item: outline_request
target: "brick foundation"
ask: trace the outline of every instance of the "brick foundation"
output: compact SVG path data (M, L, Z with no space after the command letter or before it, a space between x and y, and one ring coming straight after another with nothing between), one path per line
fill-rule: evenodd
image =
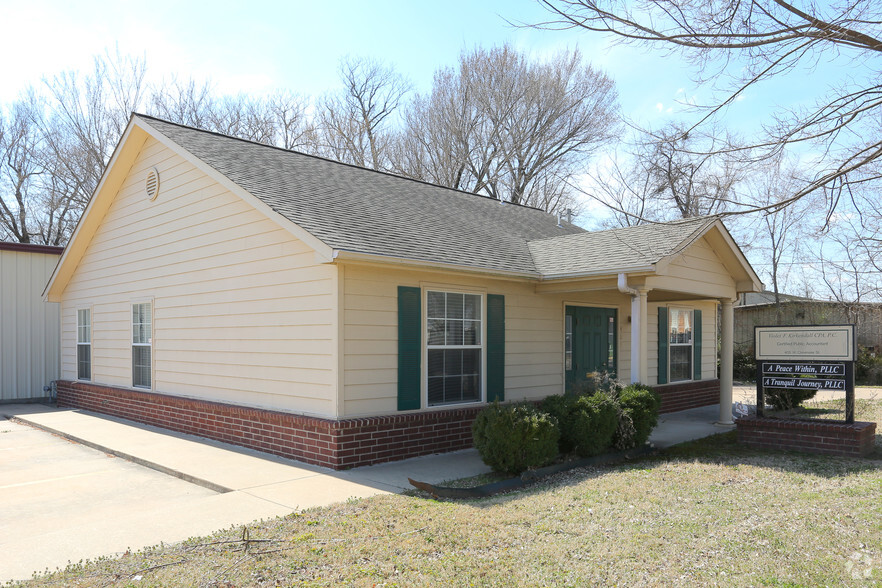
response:
M335 469L341 469L469 448L472 444L471 425L482 406L375 417L334 420L114 387L76 381L58 381L58 405L106 414L175 431L204 437ZM719 403L719 379L656 387L662 398L661 412L670 412Z
M326 419L112 387L82 382L58 381L58 406L92 411L181 432L230 443L281 456L336 469L341 469L469 448L472 444L471 424L481 407L474 407L397 415L339 420Z
M749 446L761 448L797 451L854 457L865 456L874 449L876 423L864 422L847 423L762 418L752 416L736 419L738 442Z
M720 379L714 379L655 386L655 390L661 397L660 413L667 413L717 404L720 402Z

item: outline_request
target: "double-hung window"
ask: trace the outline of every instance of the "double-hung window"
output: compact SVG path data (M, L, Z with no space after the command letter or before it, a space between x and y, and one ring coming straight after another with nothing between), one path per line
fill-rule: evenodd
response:
M132 304L132 360L133 386L141 388L151 388L152 384L152 304L148 302Z
M433 406L482 401L482 384L483 347L482 340L482 295L450 292L427 291L427 327L428 405Z
M79 309L77 312L77 378L81 380L91 380L91 313L90 309Z
M689 380L693 379L693 345L694 341L693 314L692 310L673 308L669 308L669 336L670 382Z

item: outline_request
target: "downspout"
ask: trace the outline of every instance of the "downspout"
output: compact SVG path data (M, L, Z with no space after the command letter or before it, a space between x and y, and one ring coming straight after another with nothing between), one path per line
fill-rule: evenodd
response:
M618 273L618 289L621 293L631 295L629 296L636 297L640 295L637 289L632 288L627 285L627 277L625 273Z

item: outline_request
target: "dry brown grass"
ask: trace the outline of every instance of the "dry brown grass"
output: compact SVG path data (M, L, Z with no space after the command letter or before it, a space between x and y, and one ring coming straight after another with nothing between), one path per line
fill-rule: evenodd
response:
M283 518L219 532L209 537L88 564L32 581L33 586L150 586L171 585L204 586L436 586L473 586L701 585L772 586L865 585L882 581L882 444L873 459L861 460L756 451L737 446L732 433L678 447L663 455L615 467L577 470L548 479L526 490L487 499L464 502L435 501L421 496L383 496L306 511ZM865 405L859 418L880 421L882 402Z

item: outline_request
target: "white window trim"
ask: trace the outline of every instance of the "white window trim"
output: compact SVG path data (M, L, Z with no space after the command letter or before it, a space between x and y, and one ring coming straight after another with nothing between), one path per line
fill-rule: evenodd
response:
M486 403L487 351L487 291L433 283L431 284L421 284L421 345L422 351L421 366L421 405L424 410L448 410L455 407L472 406ZM427 338L428 328L428 295L429 291L457 294L476 295L481 297L481 345L473 346L465 346L461 348L476 348L481 349L481 361L480 392L479 399L475 401L434 405L429 406L428 395L428 349L441 349L448 348L448 346L429 346Z
M155 329L155 306L154 301L151 297L150 299L138 299L130 301L129 310L129 332L130 350L136 346L143 347L150 347L150 387L135 385L135 381L134 365L131 365L131 388L137 390L154 390L155 384L155 339L154 335ZM134 305L150 304L150 330L149 339L150 343L146 344L135 344L133 338L133 330L134 324L132 315Z
M694 307L690 307L677 305L677 306L667 306L668 314L668 383L678 383L694 381L694 373L695 369L694 362L694 350L695 318ZM682 311L686 311L690 313L691 337L691 342L688 344L675 344L670 341L670 337L672 322L672 310ZM673 356L672 349L675 347L688 347L690 351L689 353L690 363L689 377L684 379L673 380L672 363Z
M93 359L92 350L93 318L94 314L91 306L87 307L78 307L76 310L76 370L77 380L84 381L93 381ZM80 346L89 346L89 378L81 378L79 370L80 366L79 355L79 350ZM88 342L80 342L80 311L88 311L89 315L89 338Z

